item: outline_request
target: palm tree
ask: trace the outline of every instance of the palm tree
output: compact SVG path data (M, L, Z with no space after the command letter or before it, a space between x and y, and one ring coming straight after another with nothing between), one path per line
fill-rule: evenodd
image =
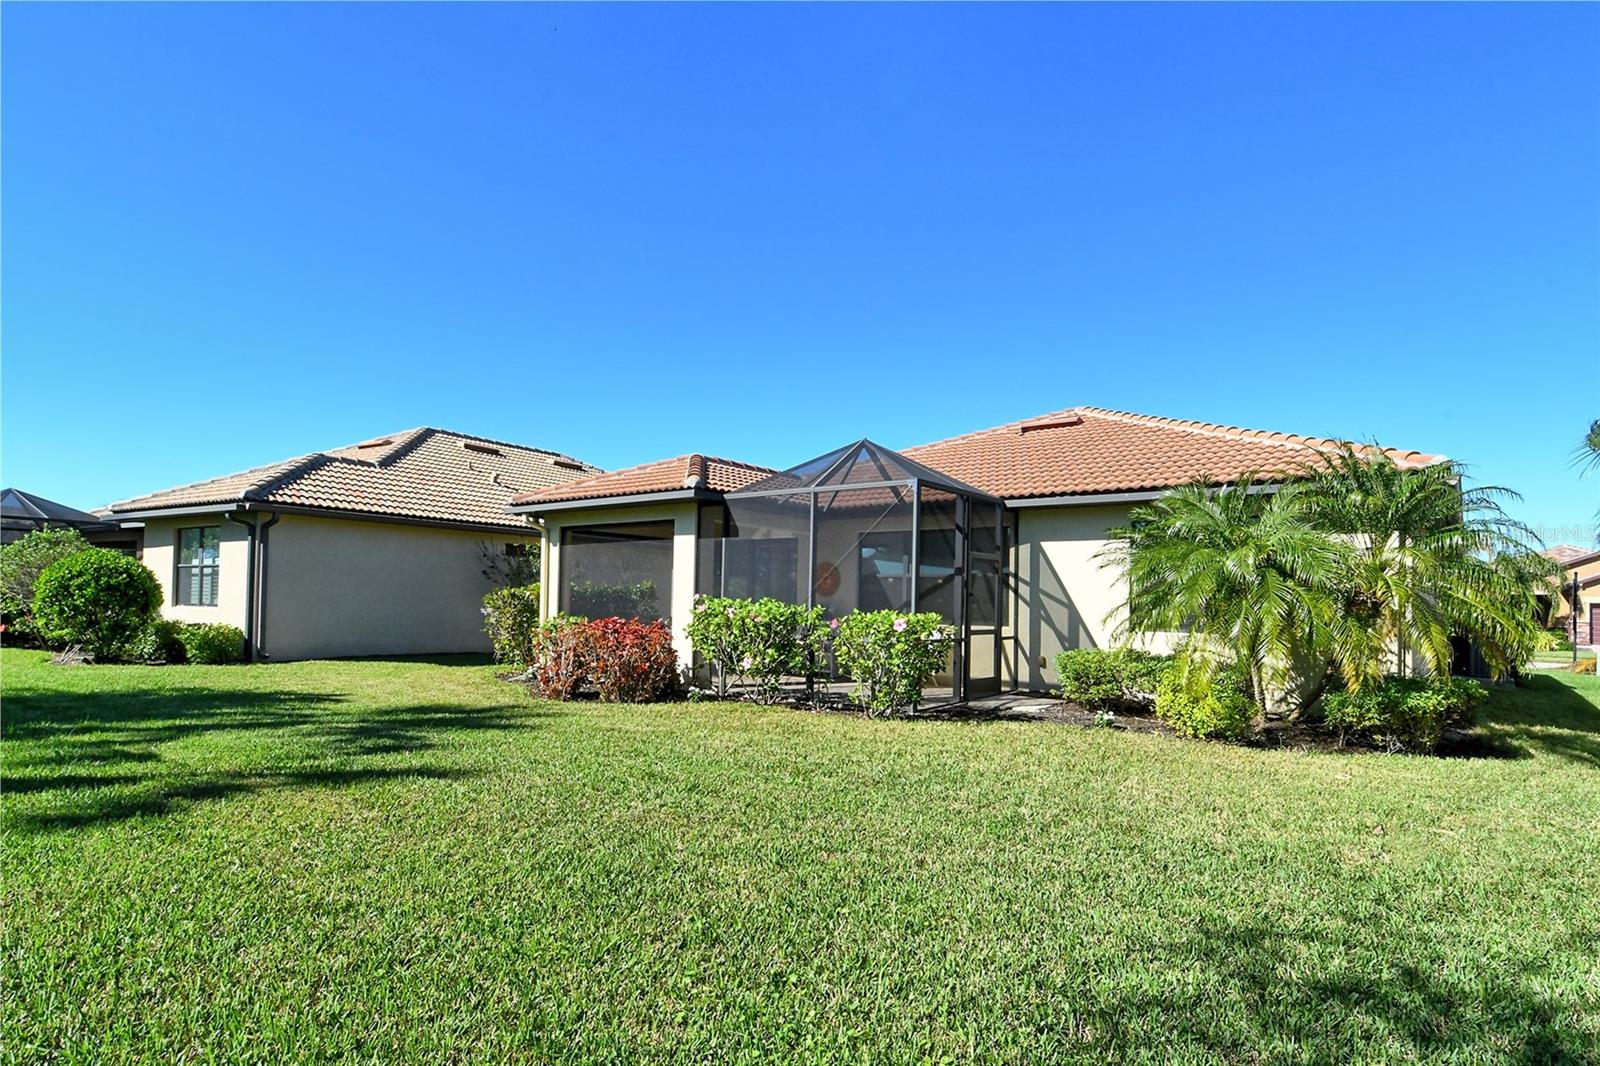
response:
M1586 435L1574 453L1574 461L1585 474L1600 468L1600 419L1596 419L1591 424Z
M1573 464L1577 466L1582 474L1587 474L1600 469L1600 418L1592 422L1586 435L1573 453ZM1600 512L1596 512L1597 521L1600 521ZM1600 534L1600 527L1597 527L1597 534Z
M1433 673L1448 673L1453 656L1451 638L1459 634L1474 640L1497 677L1525 662L1537 632L1536 595L1554 566L1532 549L1538 538L1504 511L1504 503L1521 499L1509 490L1493 486L1462 488L1462 468L1453 463L1402 469L1383 449L1346 447L1306 470L1308 511L1316 526L1346 542L1345 571L1337 579L1341 604L1327 631L1329 655L1351 688L1365 688L1389 673L1406 674L1408 649L1419 654Z
M1100 554L1104 565L1122 566L1130 586L1126 614L1119 624L1118 640L1135 633L1188 630L1184 654L1189 663L1221 653L1247 671L1257 709L1264 709L1268 694L1286 685L1302 649L1319 646L1334 610L1337 577L1348 569L1347 548L1312 525L1309 492L1297 484L1272 492L1256 491L1247 476L1237 485L1215 490L1203 484L1185 485L1132 512L1130 526L1114 531L1109 546Z

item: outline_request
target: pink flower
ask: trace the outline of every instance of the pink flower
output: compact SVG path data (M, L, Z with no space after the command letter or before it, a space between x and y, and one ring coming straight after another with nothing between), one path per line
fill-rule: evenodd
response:
M734 620L737 616L737 609L733 607L729 607L726 612L728 617Z
M897 617L893 623L893 628L895 632L904 632L906 629L908 624L906 619L902 617Z
M833 618L829 624L831 629L835 630L839 629L841 622L839 618Z
M747 656L741 660L741 666L745 669L750 669L754 664L753 657Z

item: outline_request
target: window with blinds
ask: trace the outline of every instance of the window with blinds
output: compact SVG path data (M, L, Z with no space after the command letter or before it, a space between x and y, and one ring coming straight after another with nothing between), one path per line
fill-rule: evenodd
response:
M190 606L216 606L219 569L219 550L220 526L182 528L178 532L178 555L175 587L176 604Z

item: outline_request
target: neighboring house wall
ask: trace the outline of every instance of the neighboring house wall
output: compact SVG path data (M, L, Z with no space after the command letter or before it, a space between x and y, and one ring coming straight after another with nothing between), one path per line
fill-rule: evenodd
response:
M162 587L162 616L170 620L229 624L244 629L247 597L248 535L243 526L226 520L221 513L213 515L196 515L175 519L154 519L147 522L143 532L144 547L141 561L155 574ZM176 543L179 529L206 526L219 527L217 604L213 607L178 605L176 601Z
M1552 597L1551 625L1570 637L1572 633L1571 589L1574 573L1578 577L1580 584L1577 617L1577 639L1579 644L1600 643L1600 634L1593 625L1595 610L1600 605L1600 558L1595 558L1577 566L1563 569L1558 593ZM1583 582L1598 582L1582 588Z
M694 589L697 560L696 546L699 506L694 500L663 504L575 509L545 515L544 579L541 586L542 612L548 619L559 607L559 588L562 577L561 560L561 530L577 527L642 522L671 521L674 525L670 603L674 647L682 667L687 669L692 661L692 647L686 635L686 628L693 611Z
M482 599L493 586L484 575L483 543L532 542L537 532L521 537L406 524L286 515L269 531L266 568L264 637L267 656L273 660L374 655L477 653L491 650L483 628Z

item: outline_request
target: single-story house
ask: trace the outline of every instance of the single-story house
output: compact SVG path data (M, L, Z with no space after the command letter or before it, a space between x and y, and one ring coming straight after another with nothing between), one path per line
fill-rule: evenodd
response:
M1600 550L1569 545L1558 545L1542 553L1560 565L1561 573L1557 589L1548 599L1550 626L1559 629L1579 646L1600 644Z
M895 452L865 439L784 470L695 453L520 493L510 509L538 521L543 531L541 611L595 614L629 610L669 622L681 662L692 658L685 630L697 594L766 597L824 606L832 617L861 609L938 610L958 633L946 684L966 699L1006 690L1044 690L1055 684L1054 659L1064 649L1108 646L1126 597L1124 579L1095 558L1135 506L1192 480L1224 485L1248 474L1290 474L1344 442L1083 407L1072 408ZM1396 462L1412 468L1445 461L1443 456L1389 450Z
M143 529L143 560L163 585L165 617L184 621L229 623L243 629L253 658L279 660L347 656L487 652L481 606L503 557L532 550L539 532L506 509L514 497L599 473L598 469L559 453L424 426L114 503L106 510L111 520Z
M126 529L100 515L87 512L14 488L0 489L0 543L9 544L35 531L47 529L75 529L91 544L125 552L137 556L140 548L139 531Z

